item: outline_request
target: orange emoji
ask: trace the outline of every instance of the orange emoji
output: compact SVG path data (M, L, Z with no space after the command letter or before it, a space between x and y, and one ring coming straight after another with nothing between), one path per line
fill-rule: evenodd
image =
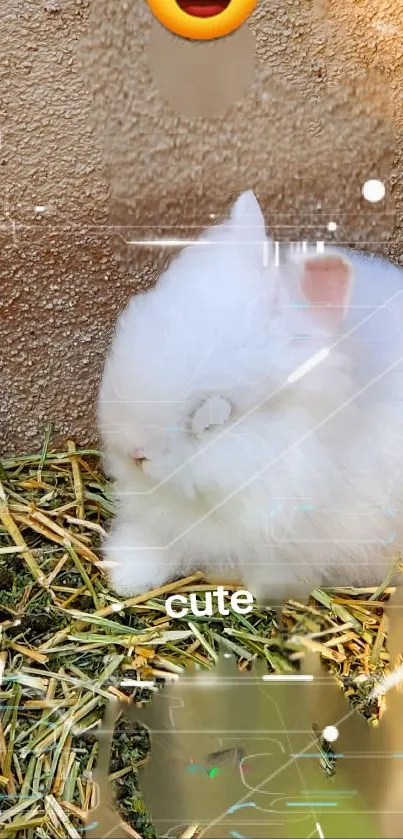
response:
M257 4L257 0L146 0L157 20L173 33L184 38L199 40L210 40L224 37L240 27L248 18Z

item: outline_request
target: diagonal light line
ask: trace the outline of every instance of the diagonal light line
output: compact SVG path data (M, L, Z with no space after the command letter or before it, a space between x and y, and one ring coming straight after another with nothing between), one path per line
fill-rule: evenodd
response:
M192 455L183 463L169 474L169 475L146 492L138 493L126 493L128 494L141 495L142 497L151 495L167 483L184 469L188 465L226 435L233 432L244 420L251 416L279 393L287 387L287 381L276 389L275 391L252 407L237 420L232 423L230 427L225 429L216 436L213 440L209 441L200 449ZM391 304L395 299L403 294L403 290L399 290L358 323L358 324L327 347L329 352L335 348L344 340L352 335L381 310ZM217 509L213 508L212 512Z

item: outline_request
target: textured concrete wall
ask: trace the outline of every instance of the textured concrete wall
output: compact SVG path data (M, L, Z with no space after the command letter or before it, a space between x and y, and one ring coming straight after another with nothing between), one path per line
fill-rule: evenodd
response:
M279 238L332 238L382 252L401 262L403 127L403 62L401 53L403 16L400 0L331 0L261 0L248 25L256 40L256 77L243 98L220 116L200 120L177 115L160 95L148 63L148 41L157 28L144 0L2 0L0 11L2 42L0 61L0 315L1 347L0 452L9 453L39 447L46 424L53 423L56 441L72 434L80 444L96 443L94 411L102 363L116 316L131 294L153 282L168 252L125 245L125 239L155 237L160 231L185 238L226 210L240 189L254 188L262 204L271 230ZM361 184L371 176L385 180L387 195L381 205L368 205L361 196ZM339 224L336 234L326 232L329 219Z

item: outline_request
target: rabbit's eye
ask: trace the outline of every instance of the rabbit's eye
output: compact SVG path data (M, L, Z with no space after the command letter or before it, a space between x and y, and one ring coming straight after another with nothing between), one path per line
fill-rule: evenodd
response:
M193 436L199 436L213 427L222 425L228 421L233 412L233 405L226 399L217 395L212 395L199 404L191 415L189 420L190 430Z

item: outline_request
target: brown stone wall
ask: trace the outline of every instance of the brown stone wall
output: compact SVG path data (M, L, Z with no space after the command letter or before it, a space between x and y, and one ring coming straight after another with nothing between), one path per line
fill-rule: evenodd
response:
M223 115L203 119L180 116L163 100L149 67L148 43L157 26L143 0L0 0L0 100L0 452L22 452L39 447L45 427L52 422L56 441L73 435L80 444L96 443L94 408L103 359L116 317L132 293L151 284L167 256L167 251L128 246L124 240L179 234L183 239L224 212L240 190L253 187L262 204L269 226L276 238L331 238L381 252L401 262L403 203L403 56L403 12L400 0L267 0L261 0L248 25L254 36L256 48L255 78L245 95ZM381 205L370 205L361 197L361 184L373 177L385 180L387 195ZM326 230L330 219L339 225L335 235Z

